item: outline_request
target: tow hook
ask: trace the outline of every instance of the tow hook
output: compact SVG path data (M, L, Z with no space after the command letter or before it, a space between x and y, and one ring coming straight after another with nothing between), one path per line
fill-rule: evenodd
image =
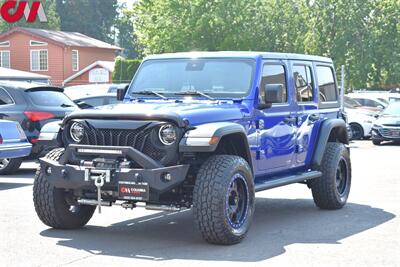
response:
M93 180L95 185L97 189L97 202L98 212L101 213L102 200L101 197L101 189L105 182L110 182L110 178L111 174L110 175L110 170L101 170L91 169L87 168L89 169L85 169L85 181L88 181Z

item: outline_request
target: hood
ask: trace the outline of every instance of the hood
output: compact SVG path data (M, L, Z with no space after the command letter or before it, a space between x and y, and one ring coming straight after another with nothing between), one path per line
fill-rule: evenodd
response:
M375 123L375 124L380 125L396 125L400 126L400 115L383 115L379 117Z
M231 102L203 101L185 101L181 102L169 101L162 101L152 101L140 102L134 101L126 103L104 106L89 110L80 110L73 113L66 117L66 121L73 118L85 118L126 119L149 120L153 119L171 121L177 123L180 127L187 126L187 120L190 126L193 126L211 122L241 120L246 113L250 113L245 105Z

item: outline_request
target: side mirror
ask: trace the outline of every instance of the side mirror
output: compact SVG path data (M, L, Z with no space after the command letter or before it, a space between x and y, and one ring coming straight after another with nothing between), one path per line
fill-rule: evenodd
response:
M126 87L122 89L117 89L117 100L119 101L123 101L127 91L129 87L129 85L126 85L128 86L124 86Z
M262 110L267 109L272 107L272 103L271 102L267 102L265 103L258 103L257 108L257 109Z
M261 103L258 104L258 109L264 109L269 108L271 107L273 103L283 103L286 101L286 97L284 95L284 90L285 90L282 84L267 84L263 90L264 90L263 95L262 93L264 99L262 99Z

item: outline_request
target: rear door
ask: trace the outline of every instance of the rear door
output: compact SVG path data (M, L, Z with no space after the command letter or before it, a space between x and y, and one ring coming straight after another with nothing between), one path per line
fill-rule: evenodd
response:
M318 124L321 118L318 107L318 97L317 99L318 91L316 85L312 62L302 61L292 61L292 71L294 82L295 98L297 109L297 127L298 127L296 135L296 159L295 166L301 166L305 165L307 157L311 152L310 148L311 140L316 139L317 129L314 124Z

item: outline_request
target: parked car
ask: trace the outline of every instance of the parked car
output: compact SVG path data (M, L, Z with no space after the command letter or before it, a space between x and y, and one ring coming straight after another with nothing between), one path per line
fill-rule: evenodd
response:
M103 106L95 110L82 110L71 113L63 121L62 125L53 131L59 147L40 160L40 169L35 178L33 191L35 209L41 221L52 228L69 229L82 227L91 219L96 207L118 204L125 208L145 207L153 210L176 211L192 207L195 220L205 240L217 244L232 244L240 242L248 231L254 214L255 192L298 182L307 184L311 189L315 204L322 209L339 209L345 205L350 192L351 170L346 124L342 117L333 63L329 58L306 55L250 52L206 52L202 53L183 53L149 56L143 62L125 95L122 88L117 94L124 104Z
M5 120L0 120L0 175L7 174L9 170L17 167L21 164L22 158L30 154L32 145L29 143L25 134L18 122L9 121Z
M80 98L72 100L82 109L85 109L112 104L117 104L115 103L122 102L117 100L117 94L115 93L106 93L108 94L93 95Z
M64 93L70 98L74 100L95 95L101 95L111 93L116 93L117 90L125 88L128 84L124 83L125 84L92 84L80 85L65 87L64 89Z
M346 113L347 115L348 123L350 126L352 133L352 139L354 140L367 139L371 136L371 132L372 126L375 120L376 120L375 115L370 113L360 112L360 110L356 108L345 108Z
M350 97L346 96L344 96L344 107L346 108L350 108L359 110L362 113L368 114L375 115L382 111L382 109L375 107L364 106L356 100Z
M382 110L389 104L388 100L386 100L383 96L379 96L371 94L365 93L366 94L358 93L351 93L346 95L350 97L358 102L363 106L375 108Z
M27 137L29 142L33 144L32 150L30 158L36 158L47 152L49 148L37 144L39 134L42 126L51 121L63 119L65 115L78 108L67 96L63 94L63 89L55 87L32 83L24 82L10 82L0 81L0 119L4 119L19 122ZM20 164L20 160L12 159L7 171L9 173L17 170Z
M400 142L400 102L394 102L389 104L389 105L378 118L375 122L372 129L372 141L374 145L380 145L382 141L393 141Z

